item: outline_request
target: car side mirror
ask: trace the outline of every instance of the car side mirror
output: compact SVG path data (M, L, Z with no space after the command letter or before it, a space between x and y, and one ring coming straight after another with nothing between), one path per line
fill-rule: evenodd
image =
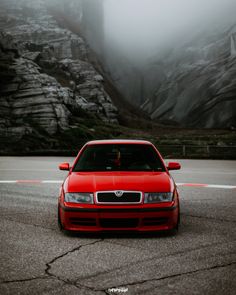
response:
M177 162L169 162L167 166L167 169L170 170L177 170L181 169L181 165Z
M70 166L69 163L61 163L59 166L60 171L61 170L68 171L70 170Z

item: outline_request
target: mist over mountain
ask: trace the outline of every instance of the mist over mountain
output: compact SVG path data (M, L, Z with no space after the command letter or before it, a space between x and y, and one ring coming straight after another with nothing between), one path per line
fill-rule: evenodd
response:
M231 0L221 1L217 0L203 1L189 0L168 1L157 0L137 1L131 0L123 1L105 0L105 15L106 51L104 63L110 74L115 84L128 100L135 105L139 106L149 114L150 118L159 122L188 127L219 128L227 128L236 125L236 104L235 77L236 65L235 54L236 40L235 36L236 18L236 2Z
M201 0L122 0L118 1L114 0L104 0L104 20L105 35L107 39L107 44L114 42L118 49L122 51L124 55L128 56L131 60L136 58L136 62L143 62L149 57L155 56L168 48L174 48L183 42L187 41L197 34L202 33L210 28L214 29L214 26L224 25L231 21L235 21L235 16L236 2L233 0L209 0L207 1Z
M143 85L146 85L146 97L148 97L142 105L142 108L148 112L152 119L158 119L159 122L171 124L177 124L181 126L212 128L229 128L235 126L236 120L236 56L235 52L236 44L236 25L221 27L221 30L209 31L199 36L190 42L183 44L180 48L176 48L165 55L163 59L152 61L146 69L147 76L144 79Z
M0 124L1 147L8 149L9 143L15 146L36 144L40 147L66 147L66 143L77 139L85 140L119 133L119 123L137 127L137 121L142 129L143 122L150 127L159 124L186 128L220 128L234 130L236 124L236 2L232 0L210 0L206 2L202 0L70 0L0 0ZM133 118L139 120L130 124ZM60 140L67 137L68 141Z

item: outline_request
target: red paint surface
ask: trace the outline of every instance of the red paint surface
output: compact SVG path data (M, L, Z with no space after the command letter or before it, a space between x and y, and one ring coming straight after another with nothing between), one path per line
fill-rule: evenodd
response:
M148 231L167 230L175 228L178 222L179 208L179 199L175 184L166 167L164 172L126 172L116 171L94 172L72 172L74 167L82 152L88 145L105 144L131 144L152 145L165 167L164 162L159 153L151 143L144 141L116 141L110 140L108 141L93 141L84 146L79 153L65 181L62 186L61 193L59 197L59 218L64 229L75 231L89 231L91 232L113 230L111 231L122 230ZM64 201L64 193L82 192L93 193L95 198L96 191L117 191L115 190L130 191L138 191L142 192L142 200L140 204L111 204L84 204L68 203ZM173 201L153 204L144 204L144 194L150 192L172 192L174 196ZM137 226L133 227L113 227L112 225L115 220L121 221L134 219L138 220ZM80 221L85 219L93 220L94 225L86 225L76 224L71 220L76 220ZM147 218L154 220L161 220L160 224L157 223L148 225L146 221ZM104 220L111 222L111 226L107 227L103 227L102 222ZM122 209L122 212L117 212L113 210L118 210ZM96 211L91 212L88 209ZM81 211L74 211L79 209Z

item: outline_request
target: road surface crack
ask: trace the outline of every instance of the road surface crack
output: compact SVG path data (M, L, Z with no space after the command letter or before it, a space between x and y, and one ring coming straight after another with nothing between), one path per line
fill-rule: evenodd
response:
M158 278L156 278L148 279L122 285L111 287L105 290L106 294L110 295L109 290L109 289L116 288L128 287L133 286L140 285L144 284L148 282L163 281L161 280L169 279L182 276L189 275L206 271L209 271L215 269L222 268L236 264L236 261L235 261L222 265L217 265L196 270L180 273L175 274Z
M192 252L198 251L204 249L206 249L213 246L217 246L221 245L228 244L228 242L226 243L215 243L204 245L187 250L186 249L177 251L163 256L155 255L151 257L145 258L147 259L142 259L132 262L128 263L128 266L131 267L137 265L141 263L145 263L153 260L154 259L163 259L178 256L184 254L188 254ZM118 271L128 267L127 266L126 264L118 267L115 267L112 269L105 271L104 270L95 274L89 275L84 278L85 279L90 279L95 278L100 275L108 274L112 271ZM113 244L113 242L107 241L105 242ZM118 245L125 246L121 244L120 244ZM231 241L234 242L234 241L235 240Z
M22 224L30 226L32 226L44 229L47 230L56 231L58 230L53 228L47 227L45 227L41 225L37 224L24 222L16 220L9 218L3 218L6 220L13 222Z
M20 283L37 280L40 279L47 279L49 278L60 281L65 285L70 285L75 287L78 289L84 288L83 289L95 292L103 293L106 294L105 291L101 290L97 290L91 287L85 286L84 286L76 281L72 281L65 279L62 278L50 272L52 264L56 262L58 260L73 252L78 251L82 248L90 245L94 245L95 244L103 241L105 239L100 239L83 245L81 245L62 254L58 256L53 258L50 262L46 263L46 269L44 270L45 274L40 276L36 277L14 280L9 280L1 281L0 284Z
M52 259L50 262L46 263L45 275L56 279L62 282L66 285L72 285L79 289L82 288L83 288L94 292L99 291L92 288L78 283L77 280L74 281L61 278L61 277L56 275L51 272L50 271L53 263L69 254L80 250L84 247L96 244L97 243L101 242L105 239L100 239L83 245L81 245L60 255ZM102 290L98 290L102 292L104 291Z
M206 219L215 220L219 222L225 222L236 223L236 220L231 220L219 218L210 217L206 216L193 215L189 214L183 214L183 213L180 215L187 217L199 218Z
M47 278L44 274L43 276L41 276L30 278L23 279L9 280L1 281L0 284L4 284L17 283L25 282L41 279L47 279L48 277Z

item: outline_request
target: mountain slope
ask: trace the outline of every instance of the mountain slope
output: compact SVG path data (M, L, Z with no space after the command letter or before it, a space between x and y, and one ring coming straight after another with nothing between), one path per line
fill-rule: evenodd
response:
M236 24L231 24L221 30L202 33L191 41L173 50L165 56L159 61L152 60L152 65L146 69L147 73L151 73L151 69L155 65L156 70L151 75L151 79L155 81L149 88L149 98L142 105L142 109L149 113L151 118L160 122L190 127L213 128L226 128L236 126ZM149 76L145 83L148 84Z
M0 110L1 114L0 123L1 149L8 148L8 142L15 143L23 142L25 137L34 137L39 146L43 143L42 138L45 140L45 144L50 141L52 137L77 129L82 131L77 133L82 138L93 137L90 129L96 127L87 122L97 120L101 125L107 123L117 124L117 110L103 86L103 77L97 72L88 59L89 51L83 39L66 29L60 27L47 10L46 1L38 0L34 1L22 0L16 1L0 1L0 23L1 27L0 38ZM55 139L58 146L65 144ZM88 129L83 125L91 125Z

